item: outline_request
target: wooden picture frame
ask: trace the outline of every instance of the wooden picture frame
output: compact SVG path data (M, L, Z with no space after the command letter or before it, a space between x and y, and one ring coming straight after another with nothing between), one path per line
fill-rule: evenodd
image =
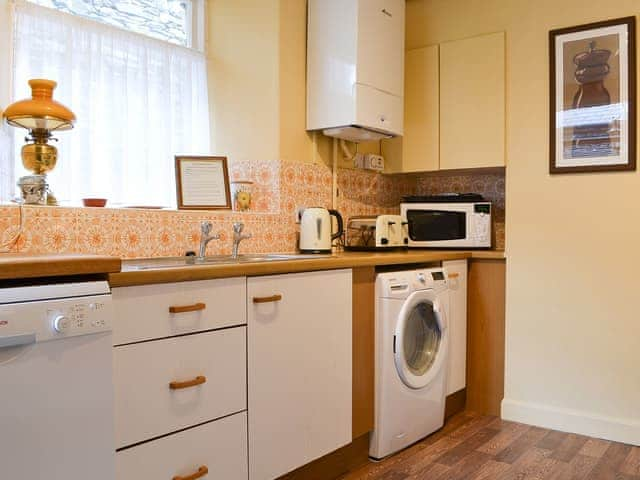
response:
M551 174L636 170L636 74L635 17L627 17L549 31L550 75L550 156L549 170Z
M230 184L226 157L216 156L175 156L177 206L179 210L231 210Z

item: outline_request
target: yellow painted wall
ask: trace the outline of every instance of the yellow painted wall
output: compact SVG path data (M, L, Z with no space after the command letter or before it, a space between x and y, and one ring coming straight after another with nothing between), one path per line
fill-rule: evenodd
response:
M332 164L332 140L319 133L313 134L306 131L306 27L307 21L306 0L208 0L207 50L209 62L210 92L213 143L217 152L238 160L277 160ZM359 146L359 151L378 153L378 142ZM340 166L350 166L340 157ZM349 145L354 153L355 145Z
M575 0L407 0L407 49L499 30L506 30L507 72L507 281L506 399L502 410L518 420L640 443L640 317L638 306L640 259L640 176L637 172L550 176L548 172L548 30L640 13L638 0L617 0L613 2L594 2Z
M330 143L320 135L315 138L305 130L306 100L306 0L209 0L208 5L207 48L209 63L209 78L213 144L217 152L238 160L277 160L330 163Z
M279 145L279 0L208 0L207 5L207 50L212 132L212 143L215 153L228 156L232 161L261 160L278 160L280 156Z

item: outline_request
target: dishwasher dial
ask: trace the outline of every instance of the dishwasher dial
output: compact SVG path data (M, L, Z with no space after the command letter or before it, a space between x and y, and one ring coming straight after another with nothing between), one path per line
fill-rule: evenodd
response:
M57 332L62 333L66 332L69 328L70 326L70 322L68 317L64 315L60 314L56 315L53 319L53 327Z

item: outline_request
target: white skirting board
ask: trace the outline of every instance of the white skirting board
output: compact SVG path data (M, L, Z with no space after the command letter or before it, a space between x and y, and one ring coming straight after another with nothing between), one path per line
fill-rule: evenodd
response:
M507 399L503 399L501 407L501 415L503 419L565 432L569 432L633 445L640 446L640 421L636 420L598 415L588 412L549 406Z

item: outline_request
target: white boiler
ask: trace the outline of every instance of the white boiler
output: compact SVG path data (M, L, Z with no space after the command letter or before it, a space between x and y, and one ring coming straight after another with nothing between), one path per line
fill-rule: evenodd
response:
M403 135L404 59L405 0L309 0L308 8L307 69L307 130L322 130L323 134L357 142Z

